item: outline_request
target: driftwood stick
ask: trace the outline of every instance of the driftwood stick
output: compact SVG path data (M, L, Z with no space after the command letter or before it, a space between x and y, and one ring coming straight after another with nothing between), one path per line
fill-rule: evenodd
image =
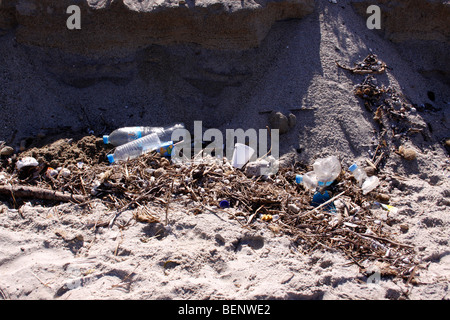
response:
M75 195L70 193L66 193L58 191L31 186L25 186L19 185L15 186L7 185L0 185L0 194L13 196L13 198L34 198L48 200L60 201L65 202L69 202L73 201L78 203L87 201L89 199L85 196L81 195Z

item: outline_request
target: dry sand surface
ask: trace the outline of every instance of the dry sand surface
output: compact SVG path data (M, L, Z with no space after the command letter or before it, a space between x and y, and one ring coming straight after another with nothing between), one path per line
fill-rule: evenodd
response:
M365 159L371 159L379 140L378 126L359 98L354 96L354 87L363 81L366 76L353 74L336 66L335 61L351 66L373 52L390 67L385 73L376 76L379 85L392 86L417 105L430 101L427 92L435 92L434 110L407 110L404 117L424 132L387 139L391 149L402 145L415 149L416 159L407 161L399 153L391 152L377 173L381 183L376 192L389 194L389 204L397 208L398 212L390 213L382 209L371 209L371 214L395 241L415 248L413 257L397 257L413 267L406 278L383 271L380 280L370 284L367 271L381 270L384 265L369 259L356 264L341 251L318 246L306 253L297 246L292 235L274 231L270 223L255 219L250 227L242 227L242 220L230 218L239 211L235 208L210 210L201 207L194 200L172 201L169 210L169 222L165 223L166 207L158 202L146 204L161 223L138 222L134 217L136 209L124 210L111 226L95 224L110 220L117 213L98 199L84 206L71 203L52 204L30 199L17 209L8 197L2 196L0 204L0 299L346 299L449 299L450 269L450 161L442 140L450 136L448 121L450 97L448 87L437 80L423 78L409 61L404 60L392 44L365 27L365 21L356 14L348 2L338 0L338 4L318 0L314 12L303 19L277 22L257 50L259 56L266 52L270 59L263 70L241 85L246 94L224 93L223 99L209 116L220 119L222 105L231 104L235 110L219 128L265 128L268 117L260 111L275 110L288 114L289 110L304 107L309 110L294 111L298 122L292 130L280 136L281 161L288 167L297 162L311 165L317 158L334 154L340 158L344 171L354 162L366 165ZM32 50L13 44L12 34L0 36L0 70L4 75L0 97L2 105L0 139L13 144L45 127L71 126L74 131L91 129L98 138L104 133L98 110L84 113L74 107L60 108L72 101L88 106L109 106L102 115L112 128L137 121L128 114L138 114L151 98L156 104L162 99L158 86L137 78L124 85L102 82L86 88L75 88L59 83L33 62ZM146 114L141 121L183 120L181 116L159 109ZM44 125L36 108L44 108L47 115ZM5 171L6 178L13 174ZM15 137L10 136L14 127Z

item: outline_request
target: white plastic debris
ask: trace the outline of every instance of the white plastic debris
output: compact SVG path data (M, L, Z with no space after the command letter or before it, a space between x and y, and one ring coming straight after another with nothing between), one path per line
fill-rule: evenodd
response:
M58 175L58 171L50 167L49 167L46 172L46 176L49 178L56 177Z
M25 167L35 167L39 165L38 161L35 158L31 157L26 157L21 160L19 160L16 164L17 169L19 170Z
M62 168L60 171L61 176L65 178L68 178L69 177L71 173L69 169L65 168Z
M248 163L246 167L245 172L248 177L259 176L268 176L273 175L277 172L279 167L279 163L277 159L272 156L269 156L263 159L258 159L255 161Z

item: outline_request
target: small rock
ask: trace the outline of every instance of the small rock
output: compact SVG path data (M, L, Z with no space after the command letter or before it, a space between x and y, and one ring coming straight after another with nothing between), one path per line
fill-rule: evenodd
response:
M13 154L14 153L14 149L13 148L8 146L4 146L4 147L0 149L0 156L9 156Z
M450 138L447 138L445 141L445 145L446 147L450 147Z
M273 129L278 129L280 134L282 134L288 132L290 128L288 119L285 115L280 112L276 112L274 111L270 114L269 121L270 127Z
M66 168L62 168L60 171L61 176L65 178L68 178L70 176L71 172L70 170Z
M411 148L403 147L405 146L400 146L399 148L399 152L404 159L411 161L416 159L417 155L415 150Z
M384 203L388 203L390 199L390 196L388 194L384 194L380 193L377 195L377 199L382 202Z
M296 116L294 114L290 113L288 116L288 122L289 128L291 128L295 127L295 126L297 122Z
M157 178L158 178L165 173L165 169L163 168L158 168L158 169L154 171L154 177Z
M407 233L409 230L409 226L406 224L402 224L398 227L400 227L400 231L403 233Z
M294 213L298 213L300 210L300 208L294 204L292 204L292 203L288 205L288 209Z

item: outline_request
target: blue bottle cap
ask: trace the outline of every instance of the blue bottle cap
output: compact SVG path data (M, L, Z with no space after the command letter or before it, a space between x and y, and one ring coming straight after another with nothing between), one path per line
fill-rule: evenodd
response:
M112 163L116 160L114 160L114 156L112 154L108 154L110 155L107 155L107 158L110 163Z
M358 168L356 167L358 167L356 163L354 164L349 167L350 172L351 171L352 172Z
M104 135L103 138L104 145L105 144L109 144L109 136L108 135Z
M300 184L300 182L301 184L303 180L303 176L301 175L296 175L296 179L295 177L296 181L296 183Z
M229 208L230 206L230 205L229 201L225 200L221 200L219 204L221 208Z

